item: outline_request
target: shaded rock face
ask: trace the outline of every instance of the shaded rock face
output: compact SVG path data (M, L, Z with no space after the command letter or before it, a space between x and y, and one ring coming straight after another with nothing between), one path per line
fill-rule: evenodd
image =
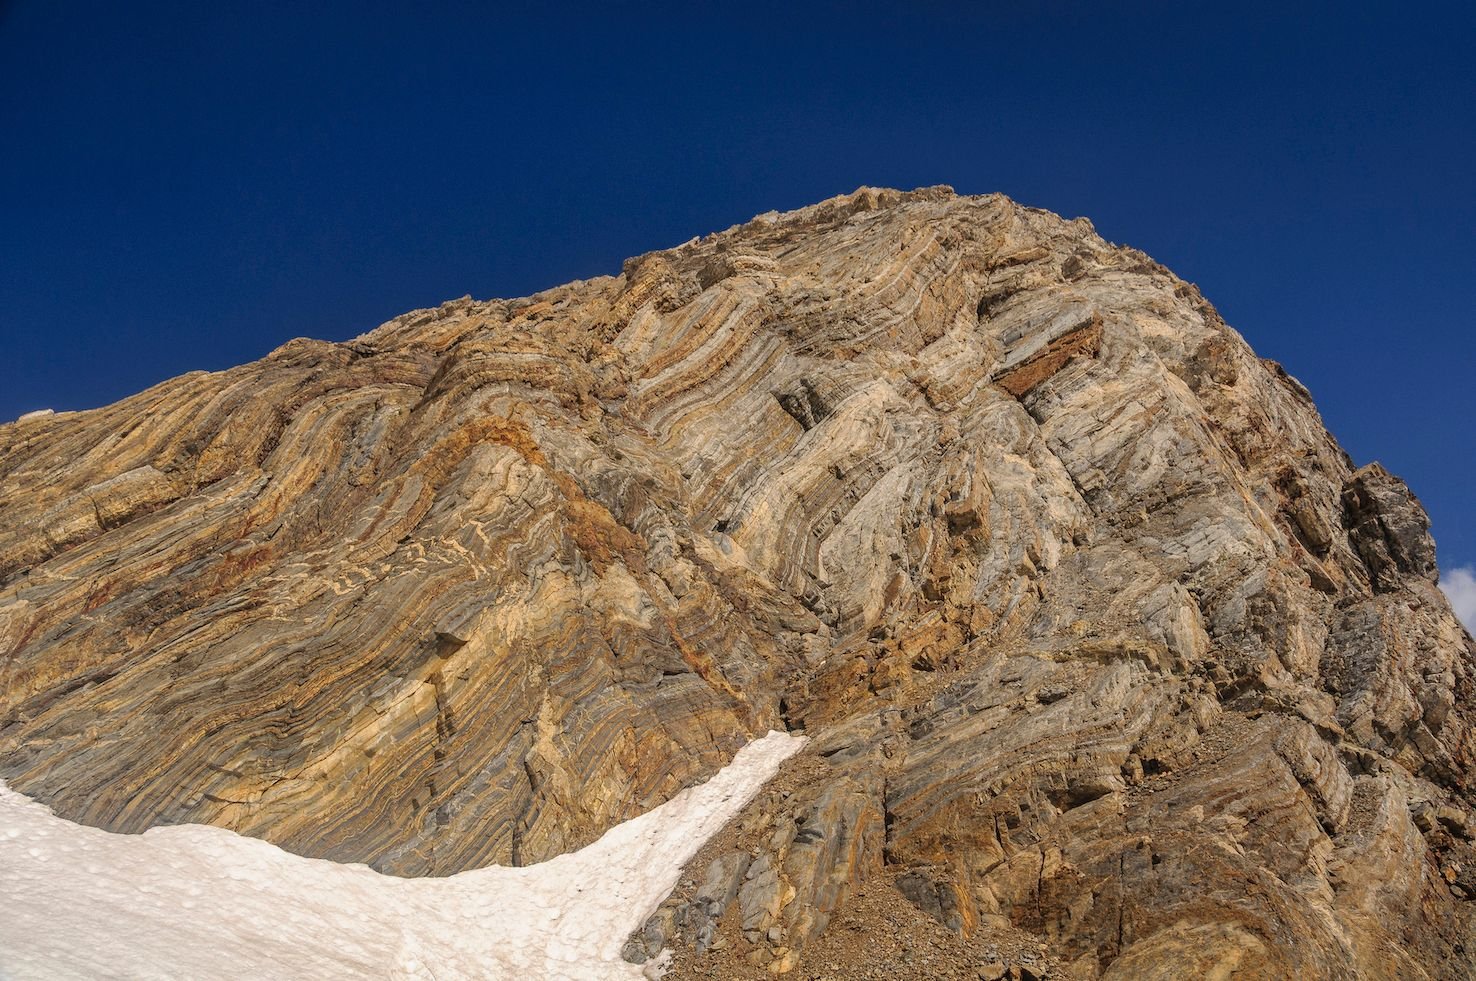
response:
M397 319L345 345L295 340L254 365L180 377L107 409L26 419L0 430L0 777L70 818L125 832L183 820L214 823L306 853L414 876L541 860L582 844L718 769L742 743L774 726L811 735L786 794L761 796L737 823L733 842L627 946L636 959L670 943L693 957L762 972L794 969L861 884L882 879L960 938L1000 931L1040 938L1056 971L1081 976L1220 976L1454 977L1473 972L1473 644L1439 592L1427 518L1406 485L1376 465L1354 470L1294 378L1255 355L1194 289L1139 252L1105 243L1086 222L939 188L905 193L866 190L628 261L623 272L514 301L458 301Z

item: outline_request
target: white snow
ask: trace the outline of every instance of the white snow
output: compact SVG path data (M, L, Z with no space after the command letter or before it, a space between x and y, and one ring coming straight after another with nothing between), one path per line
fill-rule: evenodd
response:
M0 782L0 979L123 978L423 978L610 979L643 977L643 969L620 959L622 944L672 890L686 861L735 814L805 740L774 731L743 748L723 771L651 811L613 828L588 848L520 869L493 866L443 878L406 879L379 874L363 865L344 865L296 856L266 842L201 824L163 827L137 835L114 834L68 822Z

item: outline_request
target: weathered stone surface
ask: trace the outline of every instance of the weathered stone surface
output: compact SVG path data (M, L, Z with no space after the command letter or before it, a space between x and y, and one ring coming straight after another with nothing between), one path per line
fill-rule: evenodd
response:
M1473 972L1473 644L1438 590L1427 518L1406 486L1374 464L1355 471L1295 379L1254 355L1197 291L1139 252L1105 243L1089 226L993 197L866 190L628 261L622 273L514 301L458 301L397 319L346 345L294 341L252 366L176 379L113 407L0 426L0 774L66 816L129 831L169 821L212 821L305 852L417 875L540 859L581 843L714 770L750 735L787 723L813 737L778 791L761 795L628 949L635 959L674 945L677 975L771 976L835 955L831 920L881 888L962 944L926 962L883 965L893 977L972 977L1005 962L1011 976L1463 977ZM1010 957L971 946L1008 936Z
M1416 574L1436 581L1438 577L1433 544L1429 534L1429 520L1403 481L1392 475L1375 463L1359 469L1348 482L1343 494L1345 517L1351 539L1369 571L1375 588L1396 588L1401 574Z

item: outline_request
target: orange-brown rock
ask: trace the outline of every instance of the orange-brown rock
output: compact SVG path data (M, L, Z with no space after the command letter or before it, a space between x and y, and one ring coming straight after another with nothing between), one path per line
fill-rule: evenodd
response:
M1105 243L1085 221L938 188L906 193L866 190L630 260L621 273L514 301L457 301L399 318L345 345L295 340L252 366L178 378L111 407L0 426L0 775L67 817L125 831L178 821L209 821L313 854L409 874L445 874L490 862L534 862L580 844L716 769L750 736L783 724L813 737L778 791L760 796L628 949L633 960L675 945L678 975L826 972L831 921L883 887L959 941L929 964L854 963L851 973L974 978L1038 940L1045 950L1000 968L1065 976L1462 977L1476 971L1472 683L1476 649L1439 592L1427 519L1407 486L1375 464L1357 469L1325 430L1304 387L1248 348L1195 289L1137 251Z

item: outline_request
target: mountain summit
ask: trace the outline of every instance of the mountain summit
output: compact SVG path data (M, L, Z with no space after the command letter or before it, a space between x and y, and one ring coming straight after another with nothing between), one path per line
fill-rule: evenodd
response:
M1085 220L932 187L912 192L867 189L628 260L622 272L514 300L460 300L400 317L346 344L294 340L249 366L183 376L104 409L23 419L0 431L0 778L69 819L120 832L197 821L260 837L296 852L408 876L442 876L493 863L527 865L575 849L719 770L741 746L772 728L806 732L810 743L695 862L686 881L626 948L633 962L673 950L676 976L763 977L805 966L813 976L1022 977L1461 977L1476 973L1475 646L1440 593L1428 519L1405 484L1376 464L1357 468L1326 431L1304 386L1249 348L1195 289L1140 252L1105 242Z

